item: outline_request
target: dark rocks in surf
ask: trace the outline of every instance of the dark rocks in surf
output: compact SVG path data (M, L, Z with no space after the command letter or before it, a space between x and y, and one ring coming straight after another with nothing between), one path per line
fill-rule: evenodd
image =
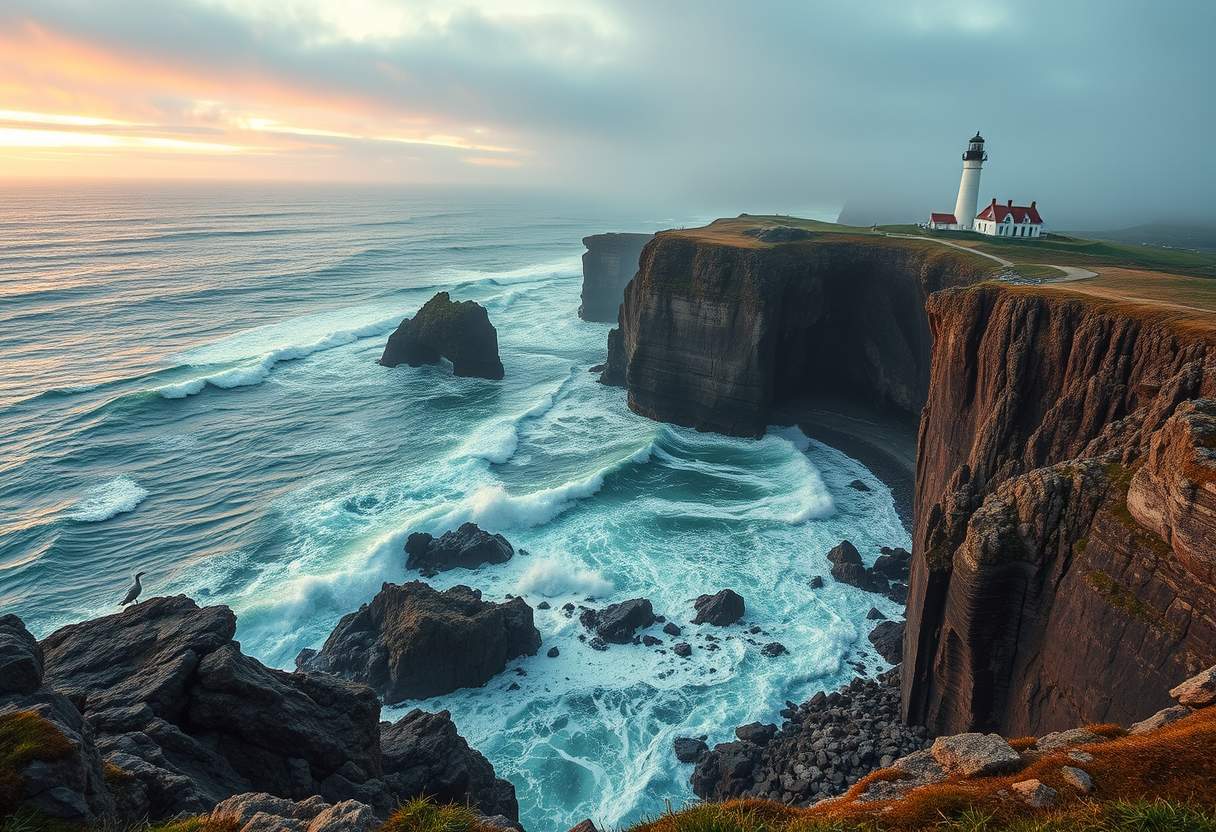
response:
M838 692L817 694L799 707L789 703L781 715L786 719L778 730L753 724L736 729L736 740L719 744L700 756L691 778L693 790L701 799L717 801L743 797L765 798L793 805L806 805L819 799L840 794L867 773L927 746L925 729L908 727L899 720L899 677L897 669L871 680L856 679Z
M744 599L737 593L730 589L724 589L713 595L705 594L698 597L694 603L696 614L692 623L697 624L705 623L720 626L726 626L737 622L744 614L745 608Z
M911 553L902 548L882 547L879 558L877 558L872 568L873 572L892 581L906 581L910 575Z
M418 532L410 534L405 543L406 569L418 569L423 576L430 577L442 571L458 568L474 569L484 564L500 564L509 561L514 553L512 545L500 534L491 534L481 529L475 523L467 522L455 530L446 532L438 538L426 533Z
M761 649L761 654L766 657L770 658L774 658L784 654L788 653L788 649L780 642L770 642Z
M672 649L674 654L683 658L689 658L692 652L692 648L690 644L686 642L677 642Z
M824 581L822 576L815 576L810 580L809 584L812 589L820 589L824 587Z
M153 598L113 615L59 629L40 644L46 667L41 688L31 694L0 694L0 714L12 709L44 711L74 749L65 763L85 768L55 770L58 801L77 785L91 814L113 815L123 822L205 812L231 796L255 792L296 800L313 795L330 804L358 800L383 818L401 802L424 794L478 807L485 813L518 816L511 785L494 777L489 763L460 739L446 713L381 724L379 701L371 688L328 675L292 673L271 669L243 653L233 638L237 619L226 606L200 608L186 596Z
M708 751L708 746L703 738L678 737L673 742L673 750L677 759L683 763L694 763Z
M882 547L880 556L870 568L865 567L859 553L850 541L845 540L828 552L828 558L832 565L831 574L838 581L867 591L885 595L897 603L906 603L907 591L907 581L910 571L911 554L901 548Z
M540 634L533 622L533 611L521 597L500 604L484 601L479 591L460 584L441 593L427 584L415 581L400 585L386 583L370 603L343 617L318 653L298 657L297 666L302 670L325 672L368 685L383 695L386 704L438 695L464 687L478 687L503 670L509 660L524 655L535 655L541 644Z
M674 637L680 636L682 632L681 628L673 622L667 622L662 629L663 632L668 635Z
M890 664L896 665L902 661L903 642L905 626L903 622L886 620L878 624L871 632L868 637L870 642L881 657Z
M601 610L584 609L580 616L580 622L589 629L594 631L599 639L605 642L623 644L630 642L638 629L649 627L656 621L651 602L644 598L636 598L607 606Z
M394 367L404 363L414 367L426 364L437 364L443 357L452 362L454 375L492 379L503 379L504 371L498 350L497 331L490 322L486 309L473 301L453 302L447 292L439 292L420 309L412 319L405 319L389 338L380 361L383 366Z

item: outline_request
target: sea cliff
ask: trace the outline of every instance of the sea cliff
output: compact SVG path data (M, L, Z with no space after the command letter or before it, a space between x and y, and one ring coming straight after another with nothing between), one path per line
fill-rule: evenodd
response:
M815 233L796 241L768 246L749 234L744 217L688 232L662 232L645 249L611 335L604 381L626 386L630 408L652 418L736 435L760 435L783 401L836 401L919 420L913 527L914 553L904 649L903 717L937 735L982 729L1016 736L1089 722L1127 721L1166 705L1171 684L1216 661L1212 545L1216 474L1216 336L1142 304L1083 296L1058 287L990 283L991 263L933 242L839 233Z
M607 365L601 380L626 386L630 408L649 417L700 429L745 436L761 435L779 406L803 398L841 397L914 421L925 399L928 384L930 333L924 304L929 294L942 288L977 281L990 270L991 263L969 254L915 241L827 233L776 245L733 233L727 220L722 234L662 232L643 250L638 274L626 289L617 327L610 335Z
M587 250L582 257L583 279L579 317L588 321L611 322L616 320L625 287L637 272L640 251L654 235L641 233L608 233L588 236L582 241Z

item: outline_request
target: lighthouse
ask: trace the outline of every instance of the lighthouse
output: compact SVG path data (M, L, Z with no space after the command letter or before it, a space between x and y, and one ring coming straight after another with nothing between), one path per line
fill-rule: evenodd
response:
M959 230L972 230L977 212L978 191L982 164L988 159L984 147L984 140L978 131L970 140L967 149L962 155L963 167L954 213Z

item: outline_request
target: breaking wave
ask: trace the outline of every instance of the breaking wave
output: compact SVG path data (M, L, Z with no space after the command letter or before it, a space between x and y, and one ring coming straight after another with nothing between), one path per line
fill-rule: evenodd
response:
M134 481L124 476L120 476L110 481L87 490L66 516L70 519L82 522L99 522L107 520L119 514L132 511L147 497L148 492Z

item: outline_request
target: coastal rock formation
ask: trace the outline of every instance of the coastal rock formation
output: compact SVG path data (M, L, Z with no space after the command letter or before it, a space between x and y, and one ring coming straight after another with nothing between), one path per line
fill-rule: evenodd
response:
M607 233L585 237L582 241L587 250L582 257L583 277L581 301L578 311L579 317L587 321L616 322L625 287L637 272L640 253L645 245L655 235L639 233Z
M464 687L478 687L503 670L510 659L538 652L541 637L533 622L533 611L521 597L500 603L484 602L479 591L460 584L441 593L421 581L398 585L385 583L370 603L343 617L318 652L306 651L297 658L298 669L328 673L371 686L390 704L406 700L439 695Z
M0 769L0 817L22 806L54 819L72 823L89 822L114 813L116 804L105 784L103 763L91 728L70 699L44 684L44 656L41 648L16 615L0 616L0 703L0 735L6 741Z
M246 793L226 798L209 814L214 821L234 823L237 832L332 832L373 832L381 825L370 806L351 799L331 806L316 795L300 801L294 801L265 793Z
M451 361L455 375L502 379L505 372L499 356L496 330L490 322L485 309L474 301L453 302L447 292L439 292L422 306L413 318L404 320L389 338L380 361L383 366L394 367L403 363L413 366L439 363L441 357Z
M692 622L694 624L701 624L705 623L717 626L725 626L735 623L744 616L745 606L744 599L737 593L730 589L724 589L712 595L705 594L698 597L694 603L696 614Z
M902 660L902 656L905 627L904 623L889 620L880 622L869 634L868 639L874 647L877 653L887 662L894 665L899 664Z
M875 680L856 679L838 692L817 694L801 706L788 705L781 715L786 719L779 731L764 725L743 726L736 730L737 741L721 743L703 752L690 745L683 750L697 761L691 780L693 791L704 800L724 800L741 797L761 797L799 806L840 794L867 773L925 747L924 728L910 728L899 721L899 672L895 669Z
M483 564L498 564L507 562L514 554L513 546L500 534L490 534L482 530L475 523L467 522L455 530L446 532L437 539L430 534L418 532L410 534L405 543L406 569L418 569L422 575L428 577L457 567L473 569Z
M904 651L904 714L939 734L976 730L1016 736L1087 722L1126 722L1165 707L1172 682L1216 661L1216 599L1212 578L1210 538L1212 494L1210 438L1216 383L1216 347L1204 331L1174 327L1167 313L1098 301L1044 288L981 286L940 291L927 301L934 342L929 395L920 424L913 559Z
M609 605L602 610L584 609L580 616L580 622L589 629L594 630L597 636L605 642L624 644L630 642L638 629L649 627L656 621L651 602L644 598L637 598Z
M184 596L153 598L116 614L62 628L40 642L45 664L44 687L34 693L76 710L83 720L62 733L85 754L98 753L106 765L109 791L99 803L115 805L120 816L161 818L184 812L204 812L233 795L257 791L298 801L316 795L329 804L352 800L368 804L381 818L402 800L433 792L429 783L419 781L416 774L431 762L423 755L430 749L450 747L427 736L456 730L452 727L425 726L427 733L414 741L422 756L403 761L387 751L398 741L397 734L424 726L380 723L380 703L370 688L328 675L289 673L269 668L242 653L233 638L236 620L227 606L201 608ZM483 792L472 781L459 800L496 809L509 785L499 781ZM486 765L483 757L464 746L471 765ZM39 707L27 698L20 707Z
M723 242L716 235L717 228L737 221L717 221L704 232L662 231L643 251L637 277L627 286L617 329L612 330L603 382L626 386L630 408L651 418L734 435L761 436L776 406L808 396L843 397L876 409L899 412L909 423L917 417L928 387L930 332L924 308L927 294L946 286L972 282L988 272L984 261L946 247L906 240L826 234L795 242L768 244L743 235Z

